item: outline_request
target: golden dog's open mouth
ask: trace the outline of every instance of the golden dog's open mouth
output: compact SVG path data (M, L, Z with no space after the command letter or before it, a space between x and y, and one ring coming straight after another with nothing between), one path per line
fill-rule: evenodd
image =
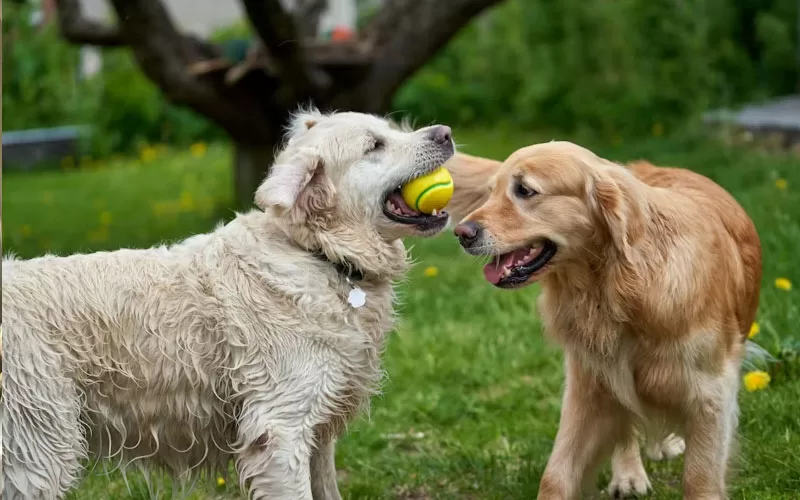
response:
M495 256L492 261L484 266L484 277L491 283L498 287L507 288L521 286L528 283L531 278L543 269L556 253L557 247L554 243L548 240L544 241L531 247L522 248L508 253Z

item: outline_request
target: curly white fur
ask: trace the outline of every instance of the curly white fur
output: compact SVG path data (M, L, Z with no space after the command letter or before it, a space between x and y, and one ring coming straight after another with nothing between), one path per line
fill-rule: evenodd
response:
M335 438L378 387L382 376L379 356L393 323L393 280L402 277L408 262L400 237L419 233L414 227L390 222L382 213L385 193L401 182L449 159L454 148L432 142L428 129L406 132L377 117L352 113L322 115L312 110L295 118L285 150L279 154L273 173L255 196L259 209L240 215L226 225L171 246L60 257L46 256L25 261L8 258L3 262L4 392L5 414L2 418L4 477L3 499L59 499L78 481L84 460L91 456L112 460L113 465L161 466L182 480L199 471L224 471L234 458L242 486L254 498L297 499L339 499L333 460ZM347 263L364 273L358 285L368 294L365 307L354 309L346 300L351 285L331 262ZM379 152L370 146L377 137L383 142Z

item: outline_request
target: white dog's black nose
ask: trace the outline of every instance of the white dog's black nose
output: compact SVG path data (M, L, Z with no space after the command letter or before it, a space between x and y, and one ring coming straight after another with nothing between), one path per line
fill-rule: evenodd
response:
M429 132L429 138L438 144L442 145L450 143L452 140L452 129L448 126L439 125L432 128Z

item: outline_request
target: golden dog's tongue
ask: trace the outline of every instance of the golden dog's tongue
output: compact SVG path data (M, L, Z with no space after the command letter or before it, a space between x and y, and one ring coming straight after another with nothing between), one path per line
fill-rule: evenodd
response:
M522 261L527 257L529 252L528 249L522 249L495 257L493 261L484 266L484 273L485 277L490 283L495 284L499 283L502 278L505 271L511 268L514 263L518 261Z
M492 262L484 266L484 274L486 279L493 284L499 283L503 277L509 275L514 267L518 267L532 262L543 250L543 246L539 245L528 249L521 249L495 257Z

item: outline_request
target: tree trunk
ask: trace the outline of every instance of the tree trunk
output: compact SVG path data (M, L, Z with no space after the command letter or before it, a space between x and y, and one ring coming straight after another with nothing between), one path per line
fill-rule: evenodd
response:
M265 178L274 159L275 144L265 144L261 146L252 146L234 142L233 162L234 182L234 190L236 209L242 211L250 209L253 205L254 194L256 189Z
M260 40L261 54L267 64L251 69L233 85L225 79L230 70L195 73L191 68L197 63L226 59L219 46L182 33L173 20L163 0L110 0L119 19L115 26L83 17L80 0L56 0L61 34L69 40L81 44L130 47L140 68L173 103L187 106L221 126L234 140L234 192L238 210L251 207L255 190L266 174L273 160L275 148L281 141L280 128L299 104L314 103L323 110L339 109L376 113L385 112L390 106L392 96L402 83L449 41L459 29L484 10L503 0L385 0L354 43L321 47L316 44L299 43L307 32L297 27L312 24L327 2L323 0L298 0L300 8L292 17L279 0L241 0L251 24Z

